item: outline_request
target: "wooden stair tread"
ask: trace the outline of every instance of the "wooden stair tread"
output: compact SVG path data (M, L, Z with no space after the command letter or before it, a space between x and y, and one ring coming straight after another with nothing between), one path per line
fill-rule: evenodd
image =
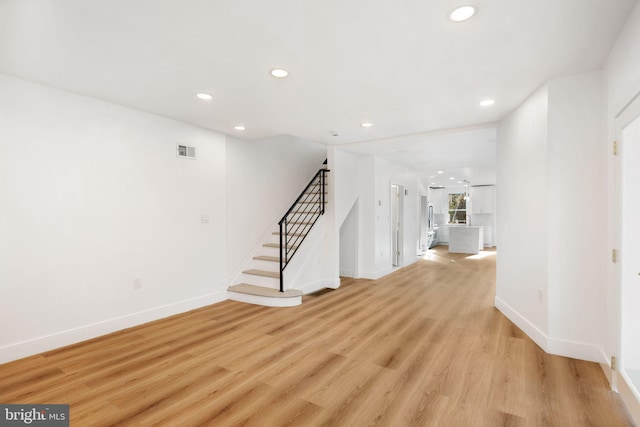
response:
M301 236L305 235L305 233L288 233L289 236ZM276 235L280 235L280 232L274 232L271 234Z
M253 275L266 277L275 278L277 279L280 278L280 274L277 272L263 270L253 269L249 269L251 270L247 270L243 271L244 274L248 274Z
M267 243L262 246L267 247L274 248L278 248L281 246L277 243ZM291 245L289 245L288 248L291 249L295 248L295 246Z
M277 289L262 287L243 283L228 287L228 291L252 295L275 298L288 298L299 297L303 295L302 291L294 289L289 289L281 292Z
M279 257L270 256L266 256L262 255L264 256L257 256L252 259L265 261L280 262Z

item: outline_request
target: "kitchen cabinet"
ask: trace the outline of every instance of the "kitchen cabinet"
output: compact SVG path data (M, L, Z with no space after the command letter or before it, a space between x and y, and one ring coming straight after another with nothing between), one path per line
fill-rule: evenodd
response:
M446 205L444 201L445 193L445 189L431 189L429 196L430 196L429 203L433 204L434 210L434 214L447 214L445 207Z
M483 227L477 226L451 226L449 229L449 253L461 253L478 254L483 248Z
M493 214L495 211L495 186L479 186L479 187L470 187L471 209L471 214Z
M483 232L483 240L484 246L488 247L495 246L494 230L494 226L482 226Z
M443 224L444 225L439 225L438 234L438 244L448 244L449 242L449 225Z

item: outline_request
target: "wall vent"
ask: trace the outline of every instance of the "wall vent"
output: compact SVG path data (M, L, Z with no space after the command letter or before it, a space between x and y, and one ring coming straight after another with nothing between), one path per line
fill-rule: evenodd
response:
M178 144L177 147L177 157L182 158L194 159L196 158L195 153L195 147L191 147L184 145Z

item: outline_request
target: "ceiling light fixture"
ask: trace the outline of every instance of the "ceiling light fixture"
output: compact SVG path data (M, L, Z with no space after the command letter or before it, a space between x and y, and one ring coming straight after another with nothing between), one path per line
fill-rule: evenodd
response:
M486 107L491 106L495 104L495 100L491 99L487 99L480 102L480 104L481 106Z
M467 6L462 6L455 9L450 13L449 17L452 21L457 22L462 22L467 20L471 18L475 14L476 10L475 6L465 5Z
M367 128L372 126L373 124L369 122L363 122L365 123L361 123L361 127Z
M212 95L211 95L207 93L198 93L197 92L196 97L202 100L210 100L213 98Z
M441 174L445 173L443 172L445 171L439 171L436 173Z
M455 178L453 177L448 178L451 180L455 180Z
M238 131L242 131L246 130L246 127L242 125L238 125L233 128Z
M283 78L288 76L288 72L286 70L282 69L272 69L270 72L270 74L274 77L279 78Z

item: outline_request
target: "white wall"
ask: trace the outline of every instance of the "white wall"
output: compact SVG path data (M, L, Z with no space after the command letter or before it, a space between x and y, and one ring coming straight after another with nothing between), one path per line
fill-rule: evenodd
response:
M497 134L497 182L496 231L497 245L500 249L497 256L496 293L496 305L542 347L548 330L547 294L547 262L548 258L547 239L548 204L547 199L547 120L548 90L546 84L500 123Z
M230 281L238 274L266 233L270 233L273 224L277 223L320 168L327 157L327 150L324 145L287 135L282 135L258 140L246 141L228 137L226 155L227 179L228 237L228 261L227 266Z
M374 271L361 271L362 277L371 278L378 278L392 271L391 242L391 184L402 185L408 193L403 199L403 233L402 240L403 246L401 266L409 265L417 260L417 242L419 230L418 217L418 206L419 198L417 173L412 170L381 158L376 157L374 170L375 178L374 233L375 240ZM365 206L361 206L363 211L368 210Z
M339 264L340 272L340 276L349 277L355 277L357 270L357 250L358 228L358 220L359 212L358 201L356 200L352 206L352 208L340 228L340 259Z
M418 179L415 171L374 156L357 156L338 148L330 148L336 188L336 208L337 226L341 227L357 199L357 250L355 276L365 278L376 279L393 271L391 255L390 194L392 184L402 185L409 193L404 197L403 267L417 261L416 255L419 235L419 202ZM348 261L345 257L343 264Z
M376 225L376 214L378 206L378 201L376 200L375 175L375 157L374 156L363 157L358 160L358 178L357 182L359 206L358 257L358 271L359 277L370 278L375 275L376 265L375 266L376 243L375 227Z
M359 221L359 199L361 174L359 168L359 158L354 155L336 147L330 147L329 156L332 171L331 175L335 198L332 201L335 214L335 224L339 231L337 235L339 250L336 260L340 276L359 277L359 264L358 260L359 240L358 236L361 225ZM365 185L366 179L361 184Z
M604 126L605 113L603 80L601 71L549 81L548 134L548 205L547 240L548 254L549 352L563 354L568 353L575 357L592 360L603 359L599 353L601 317L593 314L601 312L601 292L606 281L606 261L608 251L604 243L606 239L606 203L606 145L601 142L605 139ZM565 342L573 342L571 348L565 348Z
M602 202L606 197L606 155L602 142L604 138L604 95L602 73L594 72L552 80L501 123L498 132L498 183L497 191L498 257L496 306L535 340L542 348L551 353L593 361L607 360L600 348L602 319L594 314L600 312L602 291L606 275L606 232L602 226L606 221L606 208Z
M358 197L359 193L359 188L358 183L360 174L358 166L359 164L359 158L352 154L336 147L331 147L330 151L332 155L330 156L332 161L331 167L332 171L331 174L335 181L336 223L340 227L351 210L354 203Z
M217 133L145 113L0 75L0 273L2 295L0 302L0 363L225 299L226 253L225 137ZM196 146L197 161L176 158L176 143ZM134 279L141 279L142 289L134 289Z

